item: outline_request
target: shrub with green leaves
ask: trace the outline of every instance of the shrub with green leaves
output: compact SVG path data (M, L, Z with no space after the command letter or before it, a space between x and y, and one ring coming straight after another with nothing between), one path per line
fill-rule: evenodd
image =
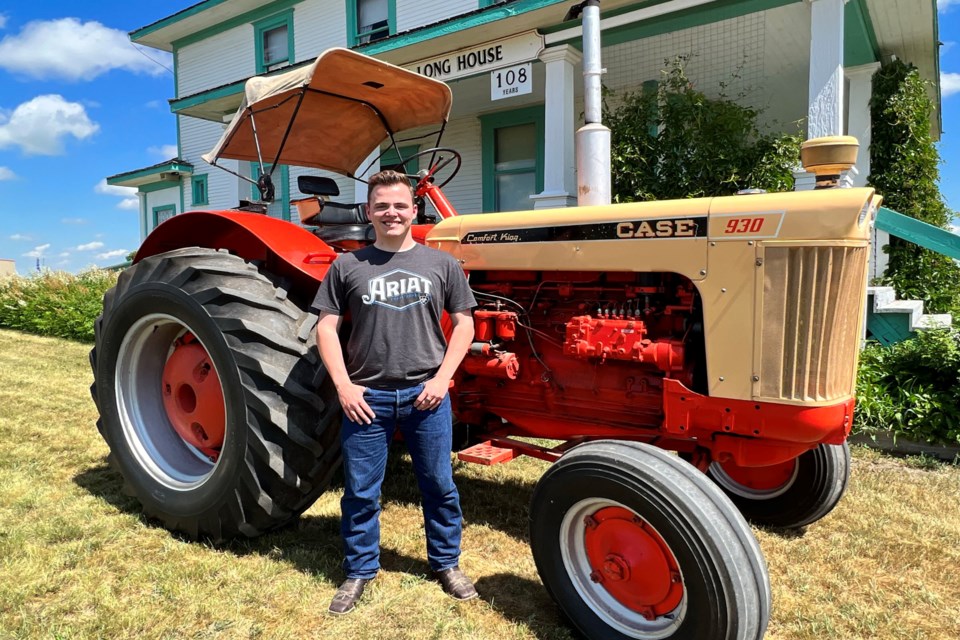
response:
M883 66L874 76L871 103L872 130L870 183L884 198L884 205L898 212L946 230L951 216L939 190L939 155L930 132L933 104L927 92L928 86L914 66L897 59ZM901 299L924 300L928 313L960 312L960 267L949 257L892 236L888 249L889 263L882 283L893 286Z
M756 123L761 111L743 105L722 95L714 99L694 88L684 73L685 57L678 57L665 70L656 90L626 93L615 108L605 105L604 121L611 130L612 193L615 202L627 202L723 195L730 195L742 189L757 188L772 191L784 191L793 189L793 169L799 166L800 134L762 133Z
M53 336L91 343L94 338L94 321L101 312L103 294L116 284L117 272L90 269L77 275L49 271L28 277L17 276L0 280L0 327L9 328L40 335Z
M960 332L955 329L920 331L916 337L886 348L876 343L870 343L861 355L857 385L857 403L854 431L868 435L886 431L913 441L952 445L960 445Z

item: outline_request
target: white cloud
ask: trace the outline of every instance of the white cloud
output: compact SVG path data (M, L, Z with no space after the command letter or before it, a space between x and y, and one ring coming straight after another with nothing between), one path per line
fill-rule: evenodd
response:
M954 94L960 92L960 73L948 73L942 72L940 77L941 85L941 94L944 98Z
M9 239L15 241L32 241L32 236L17 233L10 236L9 235Z
M57 257L63 259L69 258L71 254L70 252L66 251L60 253Z
M97 250L103 248L104 243L100 242L92 242L84 244L78 246L73 250L77 251L90 251Z
M17 106L12 112L0 112L0 148L18 145L23 152L29 155L56 155L63 152L63 139L68 136L81 140L90 137L99 130L99 125L89 119L84 107L80 103L68 102L61 95L52 94L39 96Z
M167 159L176 158L178 155L178 147L174 144L166 144L168 145L152 146L148 148L148 152L165 160Z
M960 4L960 0L937 0L937 8L939 12L945 12L951 7Z
M96 255L96 259L100 260L104 260L113 259L127 255L129 251L125 249L119 249L101 253Z
M124 198L117 204L117 208L125 210L135 210L139 209L140 203L137 193L137 189L132 187L117 186L107 184L106 179L102 179L94 186L94 191L99 194L114 196Z
M82 225L87 224L87 220L83 218L61 218L61 224L76 225Z
M6 167L0 165L0 181L11 180L15 179L17 176L13 171Z
M156 50L140 48L130 43L127 34L121 30L109 28L95 21L83 22L76 18L64 18L47 21L34 21L25 25L18 35L8 35L0 41L0 66L11 72L36 78L57 78L71 80L90 80L113 69L122 69L136 73L158 75L165 72L164 67L170 67L172 58L170 54Z
M4 29L6 25L8 18L6 15L0 14L0 29Z
M22 254L26 257L35 258L40 258L45 257L45 253L51 245L48 243L36 247L32 250L24 254Z
M106 179L104 178L99 181L94 187L94 191L99 194L124 197L129 197L137 193L137 189L133 187L129 187L110 185L106 183Z

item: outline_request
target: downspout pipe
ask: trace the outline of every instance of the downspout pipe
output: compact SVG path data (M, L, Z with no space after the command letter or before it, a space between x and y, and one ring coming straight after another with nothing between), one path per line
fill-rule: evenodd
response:
M575 8L581 10L582 24L585 124L576 133L578 190L578 206L607 205L611 203L611 134L609 129L602 124L602 88L601 77L604 72L601 60L600 0L586 0Z

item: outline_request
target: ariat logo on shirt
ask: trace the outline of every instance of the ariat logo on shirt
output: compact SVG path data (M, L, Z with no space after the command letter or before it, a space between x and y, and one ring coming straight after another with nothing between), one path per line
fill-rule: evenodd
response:
M363 303L367 305L382 305L400 310L418 304L426 304L432 297L431 291L433 284L430 280L404 270L399 269L368 281L368 294L362 296Z

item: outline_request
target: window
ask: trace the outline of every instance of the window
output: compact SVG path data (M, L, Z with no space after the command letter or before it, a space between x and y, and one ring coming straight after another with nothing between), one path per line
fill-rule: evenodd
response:
M201 205L205 205L209 204L207 174L196 175L191 178L192 196L192 206Z
M543 106L482 116L483 198L484 211L507 211L530 210L533 206L530 196L540 193L543 188Z
M162 206L153 207L152 211L153 213L153 228L156 228L161 223L171 218L176 215L176 209L174 205L160 205Z
M400 155L392 148L384 153L380 160L380 170L385 170L389 169L408 174L416 174L419 170L419 158L406 161L403 166L400 163L400 158L408 159L419 151L419 146L407 146L400 148Z
M396 32L396 0L347 0L348 30L348 39L353 46L369 43L385 38Z
M256 42L256 58L257 66L256 70L258 74L270 71L292 64L294 59L293 16L292 10L254 23Z
M291 221L290 204L289 171L289 167L281 164L278 169L271 174L275 190L274 199L267 207L267 214L272 217L279 218L286 221ZM261 175L258 162L251 162L251 177L255 182ZM251 200L260 201L260 193L257 186L251 184ZM266 171L270 172L270 164L265 164Z

